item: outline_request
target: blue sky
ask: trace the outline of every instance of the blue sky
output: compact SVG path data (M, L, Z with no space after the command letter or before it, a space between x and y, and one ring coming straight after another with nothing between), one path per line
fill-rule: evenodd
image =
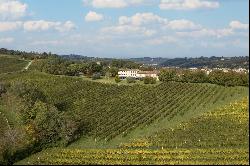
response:
M0 47L23 50L27 51L50 52L61 54L79 54L87 56L124 58L131 57L169 57L167 58L180 57L215 56L249 56L249 0L0 0Z

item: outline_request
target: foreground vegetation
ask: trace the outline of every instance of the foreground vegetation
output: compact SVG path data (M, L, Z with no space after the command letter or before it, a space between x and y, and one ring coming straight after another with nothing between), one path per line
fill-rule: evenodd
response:
M145 150L109 149L105 150L99 149L98 150L90 149L85 150L83 149L50 149L43 152L33 156L23 161L16 163L19 165L84 165L153 165L192 165L243 165L248 164L248 151L245 149L175 149L153 150Z
M248 120L249 116L248 111L248 99L244 98L242 101L231 104L226 107L214 110L194 119L187 123L182 124L176 128L168 129L149 138L147 143L146 138L143 142L138 140L129 144L122 144L119 149L68 149L56 148L47 150L32 156L29 158L17 163L18 164L56 164L61 165L84 164L103 164L107 165L122 164L131 164L135 165L142 164L173 165L191 164L198 165L244 165L249 163L249 150L248 145L249 139L248 135L249 131L248 126Z

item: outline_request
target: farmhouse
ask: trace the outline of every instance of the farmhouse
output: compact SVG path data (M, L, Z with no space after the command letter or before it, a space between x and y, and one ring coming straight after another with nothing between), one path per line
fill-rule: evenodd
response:
M118 73L119 77L123 79L127 78L128 77L132 77L138 79L148 77L158 78L159 71L155 70L156 71L141 71L137 69L128 69L124 70L120 70Z
M138 74L140 70L136 69L122 69L124 70L120 70L118 73L119 77L123 79L127 78L128 77L138 78L137 75Z

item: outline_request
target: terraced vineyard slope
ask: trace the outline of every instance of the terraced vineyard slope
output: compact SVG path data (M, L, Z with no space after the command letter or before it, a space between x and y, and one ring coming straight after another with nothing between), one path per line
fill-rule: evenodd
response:
M122 144L121 149L91 149L87 150L81 149L65 149L57 148L44 151L22 161L16 164L57 164L61 165L84 164L103 164L107 165L120 164L168 164L166 165L174 164L178 165L183 164L206 165L234 165L249 164L249 150L248 145L249 137L248 120L249 116L248 109L248 99L245 99L239 102L233 103L225 107L212 111L181 125L171 129L167 129L149 138L145 138L144 142L141 140L135 141L129 144Z
M178 126L174 128L169 128L155 133L148 138L137 140L127 144L122 144L121 147L126 148L163 148L161 149L170 148L243 148L248 150L249 142L249 117L248 98L244 98L243 100L236 102L229 105L204 114L199 117L191 119L189 122L183 123Z
M133 130L139 127L145 127L150 124L165 119L169 121L173 120L177 117L181 117L190 112L196 113L205 109L206 108L212 108L223 102L227 102L237 97L242 95L246 88L240 87L231 88L208 84L201 84L181 83L171 82L165 83L155 86L147 86L137 85L131 86L94 83L90 81L84 81L79 78L53 76L41 73L34 73L24 73L13 76L7 76L1 77L7 82L18 81L31 82L45 93L53 104L59 108L59 110L66 112L80 112L81 116L79 118L83 118L88 130L88 135L99 140L104 140L109 141L119 135L125 136Z

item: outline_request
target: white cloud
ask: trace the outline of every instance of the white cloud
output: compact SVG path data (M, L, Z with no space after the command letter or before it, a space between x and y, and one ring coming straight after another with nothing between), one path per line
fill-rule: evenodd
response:
M209 9L218 8L220 6L219 2L215 1L203 0L161 0L160 6L159 4L160 9L165 10L185 10L202 9Z
M193 37L197 38L204 37L215 37L219 38L227 36L234 34L233 30L229 28L219 29L208 29L204 28L200 30L197 30L189 32L176 32L177 35L183 37Z
M66 23L61 23L61 26L59 26L55 27L55 29L61 32L71 31L72 30L76 28L76 26L73 22L69 21L64 22Z
M160 23L164 24L167 23L167 19L165 19L159 16L152 13L136 13L134 16L130 17L125 16L121 16L119 19L119 24L122 25L131 24L129 25L140 26L146 24L156 23Z
M178 30L193 29L200 29L201 27L201 25L198 25L196 24L191 21L183 19L179 20L174 20L170 21L167 25L167 27L172 29L174 30Z
M128 36L129 35L143 35L147 37L153 36L154 35L158 33L163 34L168 33L166 29L171 29L176 31L181 30L198 30L202 29L202 26L194 23L191 21L183 19L177 20L168 21L166 18L160 16L153 13L136 13L136 14L130 17L126 16L123 16L119 17L119 20L118 25L104 28L103 27L102 32L103 32L111 34ZM154 40L153 42L158 43L160 43L158 39L158 41ZM166 41L166 38L163 40ZM161 41L163 41L162 38Z
M58 22L54 22L48 21L41 20L37 21L28 21L24 22L23 27L25 31L45 31L53 29L61 32L68 31L69 31L75 28L75 25L70 21L64 22L66 23Z
M239 21L231 21L230 23L230 27L233 29L241 29L245 30L249 29L249 24L244 24Z
M184 37L197 37L195 38L204 37L215 37L219 38L228 36L236 34L238 35L242 35L242 33L235 31L239 29L244 30L248 30L249 28L249 24L244 24L238 21L231 21L229 24L229 26L225 28L216 29L212 29L204 28L187 32L179 32L175 33L179 36ZM243 33L244 36L250 35L247 33Z
M6 31L10 31L20 29L22 29L26 31L40 31L55 30L61 32L69 31L77 27L75 25L73 22L69 21L63 22L65 23L60 22L56 22L40 20L38 21L27 21L23 22L19 21L5 22L0 22L0 32Z
M85 21L89 22L94 21L100 21L104 19L104 16L101 14L95 13L97 12L90 11L85 17Z
M117 26L115 26L103 28L103 31L108 32L111 34L124 34L124 36L127 32L127 35L131 33L134 34L143 34L146 36L152 36L158 33L158 32L165 33L166 33L166 29L179 30L197 30L202 28L202 26L194 23L192 21L186 20L185 19L168 21L167 19L159 16L153 13L136 13L136 14L130 17L126 16L123 16L119 17L119 21Z
M61 32L69 31L75 28L76 28L75 24L70 21L66 21L65 23L59 22L53 22L41 20L37 21L27 21L23 22L19 21L5 22L0 22L0 32L7 31L11 31L19 29L22 29L26 31L40 31L53 30L53 29L58 31Z
M103 33L107 33L115 35L132 35L130 34L136 35L151 36L155 34L156 32L156 31L148 29L144 27L133 26L129 25L120 25L116 26L106 27L101 30Z
M95 8L122 8L127 6L127 3L123 0L91 0L86 3L93 5L92 6Z
M155 25L159 26L159 24L165 25L167 23L167 19L161 17L152 13L136 13L136 14L130 17L124 16L119 17L119 20L118 25L114 26L108 27L103 28L102 31L103 32L111 34L120 35L126 35L126 36L131 34L136 35L142 35L147 37L152 36L157 33L157 30L150 28L150 26Z
M95 8L121 8L128 7L128 6L141 4L146 0L83 0L84 4L86 5L90 5L94 7Z
M52 22L41 20L37 21L29 21L25 22L23 26L25 31L43 31L48 30L52 28L60 26L62 24L59 22Z
M14 40L14 38L6 37L8 38L0 38L0 43L6 44L7 43L12 43Z
M22 26L22 22L18 21L16 22L0 22L0 32L7 31L15 30L21 28Z
M0 0L0 19L6 20L10 20L17 19L21 17L25 16L27 11L28 5L20 2L16 0Z

